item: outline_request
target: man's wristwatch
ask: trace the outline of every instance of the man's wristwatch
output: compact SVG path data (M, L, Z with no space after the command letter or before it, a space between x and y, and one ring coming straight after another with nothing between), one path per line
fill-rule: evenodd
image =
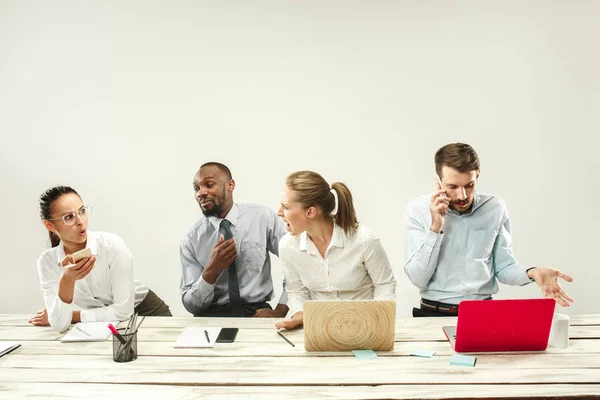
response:
M526 269L526 275L528 271L534 269L538 267L529 267L531 268ZM531 278L529 278L531 282L535 282L535 279Z

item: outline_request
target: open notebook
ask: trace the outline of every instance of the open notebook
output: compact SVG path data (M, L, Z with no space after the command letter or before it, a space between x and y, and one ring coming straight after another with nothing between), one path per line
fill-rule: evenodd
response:
M106 321L102 321L100 322L88 322L82 323L82 322L75 324L65 336L61 340L61 342L76 342L99 341L106 341L111 334L111 332L108 327L108 323L112 323L114 325L118 323L117 321L112 322Z
M174 348L213 348L221 329L220 327L186 327L174 346ZM208 333L208 340L207 341L207 335Z

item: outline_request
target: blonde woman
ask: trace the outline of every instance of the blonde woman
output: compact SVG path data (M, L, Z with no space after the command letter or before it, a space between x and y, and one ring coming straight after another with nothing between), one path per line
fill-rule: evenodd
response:
M281 200L281 205L278 214L286 225L287 233L279 242L279 254L282 261L286 281L291 319L282 320L276 324L277 328L294 329L303 325L303 302L310 299L323 300L364 300L368 299L391 300L395 298L396 281L386 254L378 238L373 235L367 227L358 223L353 204L351 192L345 184L336 182L331 185L318 173L310 171L299 171L288 176Z

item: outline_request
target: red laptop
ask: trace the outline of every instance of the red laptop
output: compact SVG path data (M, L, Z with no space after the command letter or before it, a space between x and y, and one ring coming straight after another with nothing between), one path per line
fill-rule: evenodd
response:
M444 332L456 352L484 352L507 351L537 351L546 350L556 302L552 299L544 298L538 299L482 300L465 300L460 303L457 327L451 326L442 327Z

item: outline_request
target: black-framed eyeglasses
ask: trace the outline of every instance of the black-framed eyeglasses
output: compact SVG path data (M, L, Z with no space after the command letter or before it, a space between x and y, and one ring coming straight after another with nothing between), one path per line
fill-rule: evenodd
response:
M69 226L74 225L77 219L77 214L83 220L87 220L88 216L91 211L91 207L87 206L83 206L76 212L71 211L63 215L59 218L53 219L49 219L49 221L62 221L65 225Z

